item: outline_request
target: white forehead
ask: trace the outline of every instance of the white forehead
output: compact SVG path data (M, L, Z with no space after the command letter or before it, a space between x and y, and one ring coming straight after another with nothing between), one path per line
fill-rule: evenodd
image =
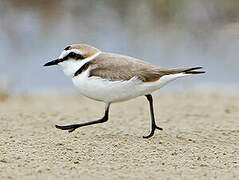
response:
M63 59L65 57L70 53L73 52L77 54L81 54L83 53L79 50L75 49L70 49L72 50L63 50L59 57L59 59Z

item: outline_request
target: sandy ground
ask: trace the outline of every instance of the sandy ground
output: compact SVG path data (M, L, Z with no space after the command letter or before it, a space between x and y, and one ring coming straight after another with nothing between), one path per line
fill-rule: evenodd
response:
M239 179L239 94L229 95L217 93L190 93L168 93L153 95L158 126L165 128L162 132L157 131L152 139L143 139L142 136L149 133L150 123L148 104L144 96L130 101L111 105L110 120L106 123L83 128L71 133L55 129L54 124L61 125L86 121L97 119L103 115L104 104L81 97L63 96L27 96L11 97L0 102L0 121L1 125L0 138L0 179L118 179L235 179Z

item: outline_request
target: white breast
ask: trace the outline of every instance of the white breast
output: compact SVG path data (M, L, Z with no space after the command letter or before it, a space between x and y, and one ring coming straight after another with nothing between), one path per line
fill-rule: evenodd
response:
M99 101L110 102L120 101L132 98L137 96L135 91L135 87L142 82L136 78L133 78L127 81L112 81L98 77L92 76L94 77L88 77L89 73L89 69L72 79L72 80L74 84L79 90L79 92L83 95L88 97Z

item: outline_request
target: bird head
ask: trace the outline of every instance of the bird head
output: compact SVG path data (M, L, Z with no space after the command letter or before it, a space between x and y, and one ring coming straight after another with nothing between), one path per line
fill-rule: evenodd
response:
M86 63L93 59L95 57L100 54L100 50L91 46L84 44L72 44L74 45L67 46L62 52L58 58L47 63L43 65L46 66L58 65L61 66L65 75L73 77L76 71Z

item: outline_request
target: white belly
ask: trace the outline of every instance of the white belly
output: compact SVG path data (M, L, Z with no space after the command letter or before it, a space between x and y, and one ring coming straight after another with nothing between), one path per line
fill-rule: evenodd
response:
M95 100L107 102L113 102L122 101L130 99L147 94L151 93L167 84L169 82L179 77L185 76L185 74L169 75L163 77L159 80L154 82L143 82L135 77L127 81L112 81L100 78L101 77L88 77L89 71L90 70L86 70L86 71L75 77L72 80L74 84L79 90L79 92L83 95Z

